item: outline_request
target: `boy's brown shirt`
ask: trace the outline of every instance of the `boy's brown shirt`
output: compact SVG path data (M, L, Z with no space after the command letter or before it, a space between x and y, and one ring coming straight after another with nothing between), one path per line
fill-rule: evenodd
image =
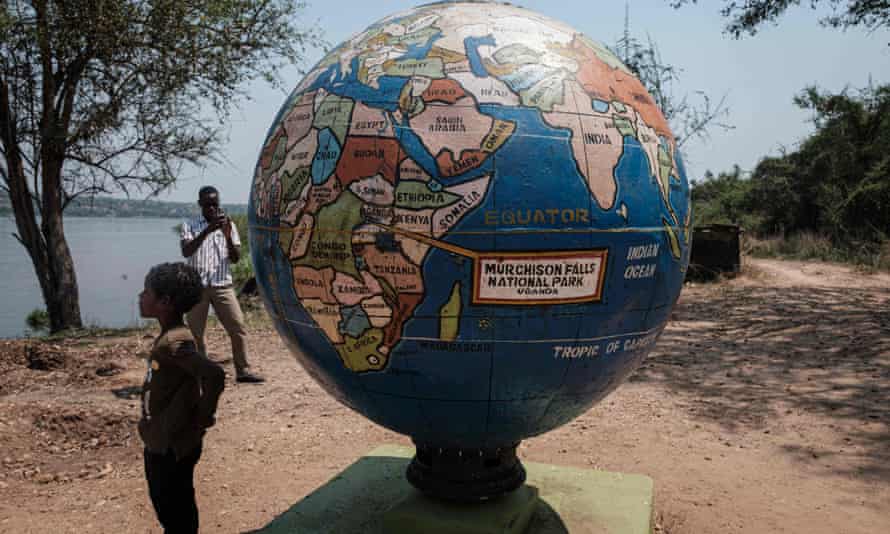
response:
M142 417L139 423L139 433L149 451L162 454L171 448L178 459L183 457L199 445L207 428L212 425L217 403L225 385L225 373L221 367L197 351L193 337L187 328L180 326L163 333L155 341L148 362L148 369L142 391Z

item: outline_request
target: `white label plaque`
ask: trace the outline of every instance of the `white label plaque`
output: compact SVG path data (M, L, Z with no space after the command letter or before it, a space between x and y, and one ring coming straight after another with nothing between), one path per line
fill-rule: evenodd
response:
M562 252L480 253L476 256L474 264L474 284L473 303L478 304L537 305L574 303L599 301L601 297L608 251L602 250Z

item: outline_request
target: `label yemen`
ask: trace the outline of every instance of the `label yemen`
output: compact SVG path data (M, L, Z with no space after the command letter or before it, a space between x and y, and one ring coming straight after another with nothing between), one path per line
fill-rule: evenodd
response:
M539 305L593 302L600 301L602 296L608 249L574 251L518 252L499 253L495 252L477 252L417 233L381 224L374 223L385 229L431 246L470 258L474 261L473 290L473 303L487 305Z

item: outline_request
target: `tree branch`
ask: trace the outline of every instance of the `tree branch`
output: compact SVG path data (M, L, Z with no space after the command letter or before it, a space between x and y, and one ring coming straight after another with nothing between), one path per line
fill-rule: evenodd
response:
M53 105L53 97L56 93L55 84L55 75L52 64L53 56L48 33L50 25L48 17L46 0L35 0L34 5L36 12L36 25L37 41L39 49L39 59L42 70L41 80L42 84L42 126L47 129L50 125L48 120L52 117Z
M106 188L99 186L92 186L73 193L66 193L64 202L63 203L63 212L71 202L80 197L86 195L94 196L101 193L108 194L112 192Z
M754 35L765 23L777 21L790 7L801 5L802 0L748 0L741 2L734 0L724 0L724 4L719 13L728 20L724 30L735 38L740 38L743 34ZM855 27L864 27L871 32L890 25L890 3L886 0L828 0L832 13L821 18L819 22L824 26L847 29ZM698 0L668 0L671 7L677 8L690 3L697 4ZM816 9L822 0L811 0L807 3L811 9Z

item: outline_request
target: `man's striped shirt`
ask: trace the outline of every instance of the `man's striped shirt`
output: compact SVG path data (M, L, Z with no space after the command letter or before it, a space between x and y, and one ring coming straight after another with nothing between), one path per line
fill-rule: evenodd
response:
M222 287L232 285L232 280L226 240L222 230L216 230L208 235L194 254L187 259L188 264L196 269L200 273L204 287ZM181 241L190 241L196 238L209 224L202 216L183 222L181 229ZM232 224L232 241L236 246L241 244L236 225Z

